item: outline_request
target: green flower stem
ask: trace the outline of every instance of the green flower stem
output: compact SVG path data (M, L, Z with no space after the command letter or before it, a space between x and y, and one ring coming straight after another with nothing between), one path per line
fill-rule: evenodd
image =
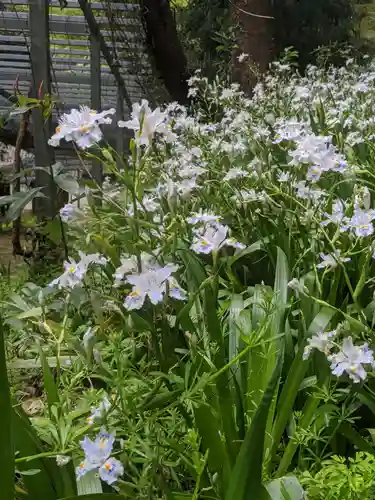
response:
M59 455L66 455L75 451L75 448L70 448L61 452L45 452L35 455L24 457L17 458L15 459L15 463L28 462L36 459L43 458L48 458L55 457Z

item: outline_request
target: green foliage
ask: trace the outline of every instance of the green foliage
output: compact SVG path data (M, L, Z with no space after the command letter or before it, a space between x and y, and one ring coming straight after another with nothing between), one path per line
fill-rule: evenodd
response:
M12 432L12 412L10 394L7 372L4 339L4 329L1 317L0 318L0 398L2 411L1 414L0 437L1 444L0 455L0 468L2 476L2 497L6 500L13 500L14 496L14 476L15 472L14 463L14 452Z
M289 46L293 46L298 52L300 67L305 68L307 64L316 62L316 50L320 47L331 47L331 56L329 62L338 64L342 59L339 49L356 42L356 36L359 24L356 7L356 0L316 0L312 2L308 0L297 1L275 0L275 25L277 45L280 51Z
M82 162L99 155L113 180L87 190L85 211L66 210L69 262L56 271L54 283L26 283L22 291L6 298L6 322L10 372L15 379L22 377L17 370L32 370L39 382L38 409L28 420L19 407L24 403L19 382L13 386L14 465L23 475L17 487L24 490L24 498L33 500L41 488L46 500L105 493L133 499L302 500L304 493L296 477L315 495L315 480L330 485L340 474L324 475L336 455L350 457L356 452L374 453L371 435L375 408L372 346L374 342L374 235L373 110L375 105L373 67L359 67L349 60L344 68L308 68L307 78L293 71L293 52L289 52L256 90L253 100L217 79L211 84L197 75L191 85L201 104L190 112L172 105L166 114L136 105L133 118L137 125L129 156L121 163L111 146L82 151ZM78 188L69 178L61 177L65 189ZM367 481L360 494L366 495L372 486ZM74 479L74 465L85 481ZM116 473L112 484L107 475Z
M233 28L231 24L229 8L230 4L228 0L213 0L209 2L200 0L189 0L188 4L184 8L179 10L179 22L181 33L181 38L184 44L190 67L193 69L201 68L210 78L219 73L223 75L228 72L234 44Z
M275 57L279 57L287 47L292 47L298 52L300 69L304 69L308 63L319 62L319 51L323 47L329 48L329 63L339 63L343 61L343 51L354 45L360 49L371 38L368 34L371 24L373 6L369 5L367 9L356 0L274 0L274 19L273 25L275 45ZM192 68L200 67L209 78L218 74L225 75L229 73L233 50L235 46L234 27L231 17L229 0L216 0L208 2L204 0L189 0L188 5L179 11L179 22L183 40Z
M334 500L339 498L345 500L370 500L374 498L375 490L375 459L374 455L363 452L357 452L354 458L348 458L337 456L333 456L329 459L322 462L322 469L314 474L306 471L300 476L301 483L305 487L309 500Z

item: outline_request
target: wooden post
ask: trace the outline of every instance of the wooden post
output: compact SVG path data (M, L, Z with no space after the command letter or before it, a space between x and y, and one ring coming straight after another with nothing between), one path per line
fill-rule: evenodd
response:
M90 37L90 54L91 88L91 108L97 111L101 111L101 57L100 44L96 38L91 34ZM103 181L103 170L102 163L97 160L92 160L92 177L100 187Z
M32 85L32 96L42 99L45 94L51 92L50 67L49 24L49 3L45 0L29 0L29 23L31 47ZM43 186L42 192L46 197L35 198L33 205L34 212L39 219L43 219L53 217L56 210L56 188L52 179L48 172L54 162L54 157L53 150L48 144L48 140L51 135L51 118L46 120L44 117L41 109L34 109L32 112L32 124L34 144L35 164L38 167L44 167L45 170L36 170L35 174L36 186Z

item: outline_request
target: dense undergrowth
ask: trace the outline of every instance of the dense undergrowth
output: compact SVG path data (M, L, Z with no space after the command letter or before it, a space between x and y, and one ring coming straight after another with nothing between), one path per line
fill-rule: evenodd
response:
M36 370L44 380L28 426L19 407L30 397L13 389L17 435L14 442L19 498L54 500L78 494L102 491L137 499L220 499L224 500L273 499L371 499L374 493L374 428L375 400L373 343L374 333L374 207L375 67L370 63L360 67L349 59L345 67L323 70L310 66L304 78L294 73L287 63L277 63L249 100L234 86L225 89L219 81L210 84L198 75L190 80L190 93L199 104L189 111L176 104L152 112L146 102L134 106L132 120L118 125L136 131L129 157L123 162L110 147L95 145L113 112L95 114L85 109L64 117L50 144L64 139L77 141L83 160L98 155L105 165L107 178L102 188L86 190L87 206L81 211L69 204L61 210L70 253L61 275L42 286L28 283L21 292L5 298L5 329L11 379L22 370ZM26 428L31 440L27 447L21 437ZM8 481L13 481L12 469L8 467Z

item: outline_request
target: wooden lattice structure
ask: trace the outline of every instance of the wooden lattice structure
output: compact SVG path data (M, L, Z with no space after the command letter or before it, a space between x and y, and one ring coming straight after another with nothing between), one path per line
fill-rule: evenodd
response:
M134 0L117 1L57 0L0 0L0 90L13 94L16 80L21 93L36 96L42 85L43 92L50 92L58 100L50 123L45 123L37 110L32 113L32 126L33 148L36 166L45 166L62 159L70 170L80 165L72 148L67 147L59 150L51 150L46 142L59 115L85 103L95 109L116 108L118 119L129 117L131 104L146 96L151 70L144 44L139 2ZM126 147L123 130L109 126L106 130L106 139L118 148L120 152ZM0 98L0 114L9 111L9 101ZM101 178L101 166L93 164L93 175L99 182ZM36 185L46 185L47 179L41 174L36 176Z
M76 0L68 0L66 9L60 10L60 0L50 0L48 8L46 1L28 0L1 0L0 5L0 87L11 92L18 76L21 90L27 92L29 83L32 82L32 63L37 64L41 56L32 52L36 59L31 60L33 37L41 41L42 21L39 16L35 25L39 28L36 33L32 32L31 17L29 8L41 4L40 8L46 8L49 15L49 38L51 58L50 66L52 90L59 98L64 109L82 104L90 104L92 95L91 90L97 86L97 80L91 69L97 70L98 60L98 44L90 36L90 29L83 14L79 15L70 15L69 11L76 13L80 10L80 2ZM139 43L142 26L139 14L139 3L125 0L129 3L117 2L89 2L102 36L125 83L131 101L137 101L144 93L143 88L142 75L134 74L134 55L144 60L144 48ZM116 106L118 90L116 80L101 53L100 70L101 95L103 108ZM114 24L110 18L117 19L117 32L113 28Z

